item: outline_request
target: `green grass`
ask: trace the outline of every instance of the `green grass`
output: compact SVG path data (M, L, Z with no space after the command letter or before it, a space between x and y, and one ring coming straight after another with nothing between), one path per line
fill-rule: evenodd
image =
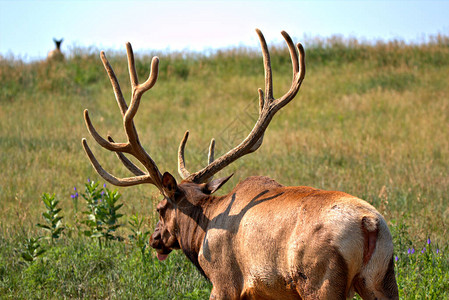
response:
M303 41L306 51L307 74L298 96L275 116L265 135L263 146L255 153L241 159L222 171L222 175L237 173L223 189L223 193L228 191L239 181L251 175L267 175L286 185L306 185L331 190L341 190L367 200L387 218L395 239L397 276L402 299L447 298L448 284L449 174L449 38L440 35L424 45L406 45L398 42L369 44L334 39L323 41ZM82 150L80 139L86 137L95 154L107 170L118 176L130 176L113 155L102 149L89 137L81 113L88 107L93 124L102 135L110 134L118 141L124 138L121 118L107 77L96 49L73 49L64 63L51 64L44 62L25 63L12 59L0 59L0 287L0 298L99 298L207 298L209 286L180 254L172 255L166 262L155 261L151 252L147 262L143 262L139 252L126 243L114 243L100 250L95 242L80 236L77 227L75 207L70 195L74 186L80 187L87 178L99 179ZM185 130L192 132L186 149L187 168L192 171L202 168L207 160L207 147L212 136L217 140L216 156L236 145L251 129L257 116L257 88L263 87L263 64L258 50L239 48L217 52L209 56L192 53L156 53L161 59L159 81L143 98L135 121L142 143L161 169L177 175L177 148ZM57 195L68 228L60 241L30 266L21 261L20 250L23 239L43 234L34 224L42 221L41 195L45 192ZM119 189L125 204L121 211L127 218L137 212L154 224L154 206L160 198L156 189L150 185ZM291 84L291 67L286 47L275 47L271 49L275 96L281 96ZM106 53L120 81L125 98L130 91L124 46L123 51ZM137 56L136 66L141 81L147 78L153 53ZM432 252L420 253L429 237L432 242ZM413 247L417 250L413 257L406 252Z
M103 299L107 298L124 299L198 299L207 298L210 293L210 286L194 268L196 268L179 253L171 255L170 259L162 263L153 256L149 256L143 261L138 251L133 251L129 245L116 242L108 247L99 248L95 242L80 237L76 237L62 242L51 248L45 253L45 257L36 261L32 264L26 264L16 259L10 241L0 240L2 258L10 258L0 263L0 298L25 299L81 299L88 298Z

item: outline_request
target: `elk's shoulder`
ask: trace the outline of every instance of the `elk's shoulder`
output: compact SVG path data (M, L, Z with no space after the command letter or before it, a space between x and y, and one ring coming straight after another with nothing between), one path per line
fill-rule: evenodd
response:
M265 176L250 176L239 183L235 188L236 189L252 189L256 190L263 189L267 189L283 187L284 186L273 179L270 178Z

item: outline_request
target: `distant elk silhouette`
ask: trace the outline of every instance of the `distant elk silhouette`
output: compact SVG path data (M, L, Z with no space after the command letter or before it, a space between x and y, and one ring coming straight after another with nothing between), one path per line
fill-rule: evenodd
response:
M62 53L60 48L63 41L63 39L57 40L54 38L53 38L56 48L48 53L47 60L53 60L60 61L64 60L64 54Z

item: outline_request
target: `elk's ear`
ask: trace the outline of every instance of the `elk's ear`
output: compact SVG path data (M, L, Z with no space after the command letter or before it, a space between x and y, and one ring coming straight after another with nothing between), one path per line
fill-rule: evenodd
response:
M225 184L233 175L233 172L232 174L226 177L221 178L213 180L205 185L205 192L209 194L213 194L215 192Z
M163 175L162 179L162 183L165 196L166 196L172 199L177 189L177 184L175 179L170 173L166 172Z

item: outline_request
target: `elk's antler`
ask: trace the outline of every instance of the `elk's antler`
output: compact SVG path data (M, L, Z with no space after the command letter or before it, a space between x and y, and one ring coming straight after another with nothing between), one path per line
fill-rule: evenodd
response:
M141 145L133 120L139 106L142 95L147 91L153 87L157 80L159 59L154 57L151 64L151 71L148 79L144 82L139 84L135 66L133 50L130 43L126 44L127 51L128 65L132 90L132 94L129 107L127 106L122 93L116 76L103 51L101 53L101 59L110 79L118 105L122 115L124 128L128 141L125 143L116 143L109 135L107 140L100 136L92 124L87 109L83 112L87 128L94 139L103 147L111 151L115 152L124 165L136 176L125 178L117 178L103 169L93 154L88 145L86 139L82 139L82 143L85 151L95 169L105 180L114 185L121 186L129 186L144 183L149 183L155 185L162 193L162 176L154 162ZM143 171L128 159L127 159L123 153L127 153L135 157L145 167L146 172Z
M209 159L209 163L206 167L195 173L191 174L186 170L184 156L185 145L188 139L189 131L186 132L180 144L178 155L178 170L181 177L186 180L198 183L205 182L218 172L239 158L258 149L262 143L264 133L271 120L276 112L290 102L296 95L305 76L305 53L302 45L299 43L295 46L289 35L284 31L281 32L288 46L292 62L293 74L292 84L288 92L276 100L273 96L272 72L268 48L264 37L260 30L256 29L261 45L263 57L265 74L265 93L260 89L258 90L259 96L259 117L254 127L247 137L237 146L222 156L215 160ZM214 143L211 143L209 158L213 154Z

